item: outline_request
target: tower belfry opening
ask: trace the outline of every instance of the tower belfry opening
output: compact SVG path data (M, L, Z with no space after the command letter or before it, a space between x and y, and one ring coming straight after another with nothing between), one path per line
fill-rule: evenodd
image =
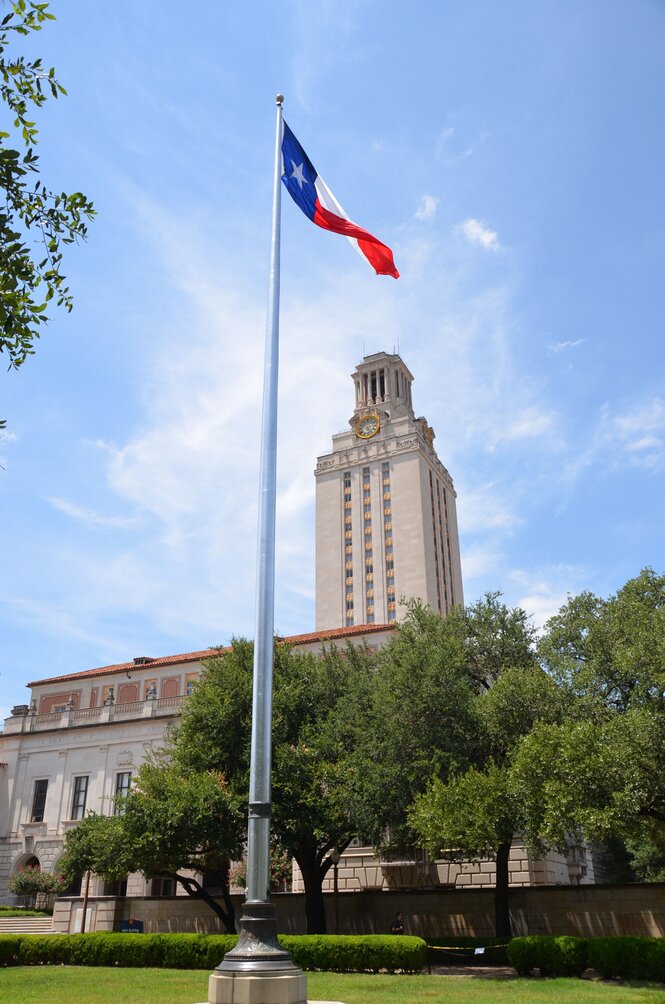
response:
M321 630L365 624L387 624L401 618L406 611L402 599L418 598L443 614L463 601L455 492L452 479L433 448L434 432L425 419L414 415L412 399L413 376L399 354L380 352L364 357L352 375L355 389L355 409L349 421L349 430L334 435L332 452L318 458L316 470L316 629Z

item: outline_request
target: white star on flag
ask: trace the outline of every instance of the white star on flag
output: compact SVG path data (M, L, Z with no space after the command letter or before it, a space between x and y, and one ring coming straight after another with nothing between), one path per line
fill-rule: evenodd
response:
M307 179L303 175L303 170L304 162L297 166L292 159L292 164L293 170L291 176L293 178L295 177L298 182L301 190L304 184L308 183Z

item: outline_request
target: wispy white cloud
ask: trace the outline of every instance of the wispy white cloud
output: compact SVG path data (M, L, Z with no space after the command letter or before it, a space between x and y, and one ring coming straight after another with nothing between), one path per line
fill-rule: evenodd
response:
M489 576L500 578L501 570L505 557L498 545L490 543L466 546L462 548L462 576L465 595L465 602L472 602L478 593L477 586L478 581L486 581Z
M290 9L293 40L291 67L294 96L306 111L311 108L312 98L318 91L319 85L332 76L343 72L343 68L366 60L371 49L365 41L355 41L356 30L363 5L359 0L353 5L343 6L333 0L320 0L315 4L302 0L295 0ZM321 38L333 39L335 44L325 46L321 45Z
M554 447L557 437L558 417L555 411L547 411L536 405L528 405L518 409L516 414L502 427L498 428L491 441L493 447L499 442L515 442L520 440L537 439L541 440L547 436L550 449Z
M415 213L415 218L421 220L429 220L434 218L436 214L438 206L440 200L438 198L428 194L424 194L421 198L419 206Z
M437 159L439 159L444 155L453 136L454 136L455 130L453 126L448 126L441 129L437 135L435 146L435 151Z
M557 354L563 351L576 348L585 343L586 339L582 338L575 340L566 340L554 343L550 343L548 346L548 352L551 354Z
M659 396L628 411L610 418L607 424L608 438L615 438L624 451L629 463L650 470L660 469L665 463L665 403Z
M469 243L479 245L487 250L498 251L501 247L497 232L492 230L478 220L470 217L457 227Z
M541 630L549 618L555 615L566 601L569 594L574 594L585 586L586 572L581 566L559 564L541 569L511 569L507 578L508 601L513 605L521 607L531 616L533 624Z
M510 531L521 525L523 521L521 517L510 510L507 504L509 500L499 497L496 486L492 483L486 483L472 489L466 489L461 495L458 507L458 517L461 530L466 533L482 531Z
M466 159L473 154L473 145L464 145L464 140L460 141L455 126L445 126L438 133L435 140L435 156L437 160L443 160L449 163L452 163ZM480 137L481 141L488 134L484 133Z
M136 516L116 516L104 515L79 506L64 499L51 497L46 500L55 508L66 515L88 527L105 529L137 527L141 520Z
M661 471L665 466L665 403L659 396L650 399L619 412L614 412L608 403L601 408L585 446L575 452L563 469L563 476L570 490L589 468L601 465L605 473L624 467L639 468L647 472Z

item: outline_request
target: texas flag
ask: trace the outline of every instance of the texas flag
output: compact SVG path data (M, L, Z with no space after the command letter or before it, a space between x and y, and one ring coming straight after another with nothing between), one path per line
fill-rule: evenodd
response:
M400 277L395 266L391 249L349 219L347 215L314 167L288 125L283 120L282 151L282 179L292 198L310 220L326 230L344 235L374 269L376 273Z

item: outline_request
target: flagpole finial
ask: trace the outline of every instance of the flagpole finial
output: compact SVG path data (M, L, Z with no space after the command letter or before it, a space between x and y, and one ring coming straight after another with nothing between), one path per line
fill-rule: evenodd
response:
M284 100L284 95L280 94L276 94L276 103L279 107L283 104Z

